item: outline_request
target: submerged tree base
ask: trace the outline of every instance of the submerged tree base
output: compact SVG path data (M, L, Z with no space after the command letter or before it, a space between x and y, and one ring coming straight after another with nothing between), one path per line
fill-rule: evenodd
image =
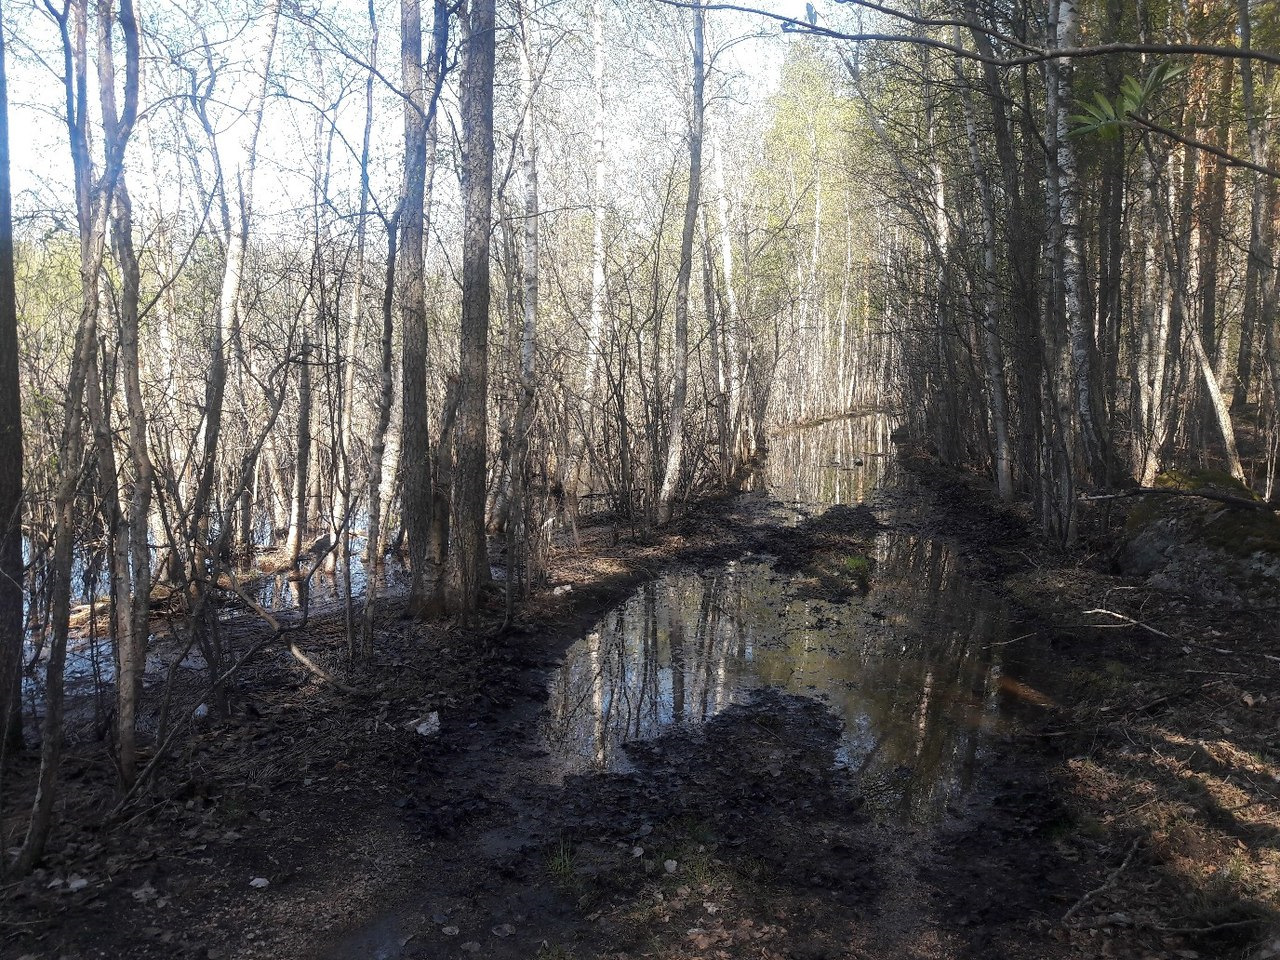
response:
M750 495L709 502L650 545L613 544L610 524L583 527L583 550L557 559L558 578L503 632L500 611L474 632L404 621L390 599L367 667L345 670L342 618L320 619L299 640L328 671L373 694L353 698L271 654L243 677L232 717L194 731L146 797L123 815L130 828L102 824L115 774L89 750L73 750L65 770L68 809L40 872L4 893L3 950L16 956L243 957L950 957L1243 956L1277 924L1275 834L1280 823L1273 705L1280 701L1280 663L1270 658L1267 613L1217 614L1104 571L1100 561L1043 549L1016 513L995 505L969 480L938 472L874 502L784 523L765 497ZM764 691L696 727L673 726L656 739L628 746L629 769L567 774L549 753L540 732L550 678L569 645L645 581L673 563L707 565L770 551L798 589L837 605L881 572L855 559L883 529L946 541L956 562L1018 611L1005 648L1040 664L1044 684L1001 684L1020 723L989 740L976 787L929 823L880 816L863 771L836 758L842 723L817 700Z

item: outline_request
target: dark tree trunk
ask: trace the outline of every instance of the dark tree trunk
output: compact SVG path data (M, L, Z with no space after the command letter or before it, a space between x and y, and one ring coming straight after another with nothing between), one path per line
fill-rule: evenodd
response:
M704 96L705 74L704 49L704 12L700 4L696 4L693 13L693 75L692 108L689 133L689 184L682 233L675 299L674 382L665 468L658 498L658 519L663 525L671 520L684 460L684 420L687 390L688 352L688 305L693 253L693 244L699 206L704 122Z
M423 252L427 138L427 128L423 85L421 12L419 0L401 0L401 81L406 99L404 173L400 231L400 269L402 325L402 434L403 478L402 501L404 526L409 542L411 581L408 604L411 614L422 615L428 598L427 553L431 515L430 441L426 427L427 413L426 378L427 348L427 325Z
M447 508L434 489L428 422L426 379L428 341L424 249L428 184L434 165L436 130L434 115L443 75L442 63L448 35L446 5L438 0L434 5L433 49L427 71L423 69L420 0L402 0L402 84L405 94L405 178L400 210L400 277L402 306L402 402L401 441L403 530L408 535L411 573L408 612L417 617L433 616L442 611L443 566L431 547L436 512Z
M21 515L23 451L18 361L17 325L9 154L7 84L2 12L0 12L0 785L3 781L4 758L8 748L21 744L20 677L23 636L22 539Z
M473 0L467 12L461 94L463 151L462 182L464 217L459 401L457 418L455 492L457 554L454 581L458 612L465 617L476 611L479 589L489 578L485 518L488 368L488 343L490 292L489 266L493 181L493 84L495 60L495 0Z

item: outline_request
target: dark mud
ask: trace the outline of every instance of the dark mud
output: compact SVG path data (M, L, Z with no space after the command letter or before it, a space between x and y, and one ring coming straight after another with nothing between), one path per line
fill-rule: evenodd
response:
M1274 927L1277 852L1274 723L1276 671L1262 656L1260 623L1217 624L1194 606L1141 594L1085 558L1056 554L1035 540L1020 515L992 504L977 483L927 469L920 480L876 501L802 515L756 495L712 501L654 543L621 542L607 522L585 529L583 549L556 558L557 579L509 629L464 630L404 622L389 608L370 664L347 665L340 621L321 617L298 639L328 670L372 693L354 698L300 670L283 651L269 648L241 679L231 715L194 730L146 797L110 822L113 775L96 744L76 746L66 766L66 799L51 855L35 878L4 887L0 952L5 957L382 958L473 957L863 958L1246 957ZM674 565L704 569L745 555L770 555L800 598L854 604L877 582L874 537L887 529L948 544L944 558L1017 607L1017 625L1000 650L1041 670L1009 673L998 696L1019 723L987 735L975 785L945 802L941 819L920 823L880 812L866 771L839 758L845 724L818 699L766 690L740 699L698 724L676 724L626 745L626 769L567 771L546 747L543 727L549 683L569 646L642 583ZM1140 628L1100 629L1099 597L1112 609L1185 641L1175 645ZM438 712L440 732L423 737L412 722ZM244 650L256 637L248 627L229 641ZM4 823L13 830L21 808L10 806Z

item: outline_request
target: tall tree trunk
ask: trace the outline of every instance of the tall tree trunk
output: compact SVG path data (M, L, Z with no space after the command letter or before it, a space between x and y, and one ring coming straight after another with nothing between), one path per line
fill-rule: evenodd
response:
M490 291L489 271L493 178L493 87L495 60L495 0L470 0L466 17L461 88L461 110L463 149L462 184L464 223L462 262L462 300L459 349L460 378L456 444L457 456L455 500L456 515L454 585L458 612L465 618L476 613L480 587L489 580L485 509L487 444L488 346Z
M1058 212L1061 224L1059 266L1064 297L1071 358L1071 389L1074 397L1079 439L1088 481L1096 485L1105 484L1108 478L1106 429L1099 421L1098 407L1094 393L1096 346L1093 340L1093 326L1088 316L1080 217L1080 186L1075 144L1069 134L1069 115L1073 107L1073 67L1070 61L1062 61L1056 68L1058 86L1056 104L1056 159L1058 178ZM1060 48L1074 47L1078 31L1076 0L1057 0L1056 45Z
M20 691L23 641L23 561L22 536L23 441L18 357L17 320L9 149L9 134L4 15L0 8L0 799L3 795L7 753L22 744ZM0 854L0 872L4 865L4 856Z
M395 268L397 251L398 216L393 216L387 223L388 246L386 276L381 306L382 326L380 341L379 389L376 419L370 453L368 488L369 514L366 563L367 569L365 603L362 637L365 656L373 650L373 621L376 605L378 568L381 562L383 517L381 489L386 439L391 417L393 398L393 343ZM373 8L370 0L371 17Z
M141 274L132 236L133 222L131 201L125 181L123 151L137 114L140 44L131 0L121 0L119 20L126 42L125 104L121 117L116 114L114 72L109 56L100 58L99 67L104 131L107 141L116 144L114 162L117 168L111 237L113 254L120 272L119 317L119 365L123 378L128 426L128 446L133 475L130 481L120 478L119 507L125 507L123 537L129 551L119 550L117 563L120 573L116 587L117 621L117 736L123 789L132 787L136 770L136 715L150 630L151 555L148 539L154 476L148 441L148 422L140 382L139 332ZM102 4L99 30L107 36L113 28L107 5Z
M370 27L369 70L365 86L365 120L362 138L359 172L360 184L355 257L351 282L352 287L345 352L342 359L344 367L339 428L342 452L339 462L340 474L334 512L335 522L343 527L337 548L337 557L344 560L348 557L352 523L347 515L353 510L352 495L355 484L351 469L351 445L353 440L356 381L356 359L364 317L366 243L368 230L370 187L369 169L372 131L374 119L374 87L379 41L378 23L373 2L369 0L368 13Z
M431 543L435 514L449 507L433 489L426 386L428 340L424 252L426 208L429 201L428 183L434 168L436 138L435 108L443 75L443 58L447 45L448 15L445 3L435 0L432 57L425 74L423 69L421 12L418 0L401 0L401 50L402 84L405 94L405 138L404 185L400 208L400 263L398 270L402 291L401 435L402 455L402 499L404 529L408 537L411 574L408 609L412 616L429 617L443 610L443 568L432 556Z
M700 0L696 0L693 11L693 73L692 106L689 133L689 184L684 217L675 298L674 349L674 383L669 421L669 437L664 474L658 500L658 520L664 524L671 520L684 460L684 429L688 368L688 312L694 241L700 196L704 115L705 64L704 59L704 10Z
M605 180L606 172L605 139L606 112L604 90L605 67L604 24L604 0L593 0L592 11L593 43L593 96L594 100L593 141L592 221L593 225L590 320L588 327L582 389L583 405L583 434L579 445L581 450L593 442L599 358L601 354L607 291L606 284L604 226L605 216ZM579 454L574 465L574 473L582 458ZM575 483L576 477L569 476L570 483Z
M726 302L718 331L712 331L712 336L719 338L718 362L716 374L720 408L717 412L717 425L721 436L723 469L726 484L736 468L738 444L732 425L740 423L739 406L741 402L738 349L739 329L739 307L735 277L730 209L725 182L721 143L713 137L713 175L717 198L717 212L719 223L720 256Z
M97 4L98 74L104 145L103 179L95 202L102 206L94 216L105 233L110 214L112 245L121 275L119 306L120 363L126 387L132 479L117 462L111 414L111 393L99 374L96 349L91 351L86 383L86 397L93 430L100 501L108 536L112 615L111 626L116 658L116 750L122 789L131 788L136 774L137 758L136 717L149 630L147 617L150 586L150 557L147 541L151 486L151 471L138 371L139 269L132 242L132 212L124 175L124 153L137 114L140 44L131 0L122 0L118 17L110 2ZM125 40L124 110L117 105L117 78L111 38L118 24ZM93 238L94 246L104 243L105 237ZM93 254L100 264L103 250ZM142 569L132 569L141 557Z
M995 478L1000 498L1008 502L1013 496L1012 471L1012 454L1009 436L1007 387L1005 382L1003 346L997 324L998 313L995 298L998 283L996 250L995 209L990 180L982 157L976 129L972 99L958 59L954 66L964 109L966 133L975 181L978 186L982 224L982 269L979 280L980 328L989 419L993 436ZM953 41L957 47L962 43L959 25L954 28Z
M528 556L528 500L525 481L528 471L529 436L535 402L535 351L539 301L540 209L538 191L538 163L535 101L537 86L533 62L537 39L537 0L531 0L527 10L520 7L520 44L521 83L524 102L524 118L521 132L523 177L525 190L522 311L520 350L519 397L514 423L511 453L512 519L507 526L507 580L508 618L513 613L510 606L523 564L519 558Z
M404 180L400 211L400 264L402 347L401 364L403 480L402 497L403 522L408 541L411 580L407 605L411 615L426 616L433 584L438 581L438 572L428 572L428 547L432 507L426 381L427 353L427 324L424 251L424 219L428 147L428 131L422 57L422 20L419 0L401 0L401 84L406 100L404 107Z
M103 262L108 204L94 201L94 181L88 134L87 60L88 18L87 0L74 0L58 19L63 44L67 126L73 163L80 260L81 305L66 396L55 496L54 556L51 573L51 609L52 635L46 669L45 700L40 766L28 829L15 863L18 873L28 873L42 857L51 830L63 736L65 664L69 630L73 545L76 523L76 503L83 460L84 394L95 363L99 301L99 276Z
M1232 408L1248 402L1255 378L1257 329L1264 293L1269 289L1268 276L1273 268L1265 230L1267 199L1266 180L1259 171L1250 171L1250 237L1245 279L1245 295L1241 318L1241 329L1237 367L1237 378L1231 401ZM1240 60L1242 87L1242 102L1247 128L1251 162L1257 165L1266 165L1266 138L1256 94L1253 61L1246 58ZM1238 0L1240 45L1242 49L1251 49L1252 29L1249 0ZM1272 333L1264 330L1264 336Z
M301 356L298 365L298 403L295 436L295 470L290 509L290 521L286 551L290 567L297 570L303 543L309 529L308 506L312 432L311 428L312 402L311 368L312 332L315 328L316 307L312 290L305 294L303 309Z
M1040 471L1049 490L1053 519L1051 529L1064 543L1073 541L1076 534L1075 498L1078 433L1073 402L1074 367L1069 335L1072 322L1066 312L1062 291L1065 286L1069 255L1065 241L1067 215L1064 205L1064 158L1069 165L1069 178L1075 176L1073 147L1065 147L1065 157L1060 155L1059 141L1065 134L1062 124L1070 105L1064 101L1065 88L1061 77L1063 63L1052 59L1045 64L1046 99L1045 122L1046 157L1045 191L1049 269L1043 279L1040 340L1044 356L1042 392L1045 433ZM1058 44L1064 32L1059 25L1062 3L1071 4L1073 0L1051 0L1049 7L1049 33ZM1076 187L1073 179L1067 189Z
M224 181L229 174L234 180L236 205L230 216L224 266L219 298L219 317L214 332L205 398L202 449L203 457L197 489L192 505L192 538L199 548L193 552L197 565L193 578L197 583L203 579L204 549L207 543L212 490L219 463L218 454L227 377L226 353L235 336L244 264L252 216L253 192L258 156L258 145L280 17L281 0L269 0L262 14L265 33L253 58L255 77L260 76L262 82L253 91L246 116L240 121L249 125L241 134L241 142L231 171L224 171Z

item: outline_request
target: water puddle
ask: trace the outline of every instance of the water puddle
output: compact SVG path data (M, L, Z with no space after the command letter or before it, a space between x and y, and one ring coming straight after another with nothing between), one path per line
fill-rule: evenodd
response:
M917 821L933 820L974 784L993 737L1009 730L1025 704L1039 705L1034 684L1021 680L1006 604L966 575L961 559L947 542L900 530L875 533L868 589L843 602L815 598L799 576L780 572L767 557L749 557L711 569L674 571L642 587L571 648L552 682L543 735L565 772L628 769L625 744L703 722L762 687L821 699L843 720L845 729L836 762L858 772L870 806L882 814ZM783 464L769 476L782 479L781 499L817 513L833 503L859 503L868 500L891 469L878 445L888 443L888 426L863 420L836 422L779 438L771 451ZM859 458L872 475L859 478L851 463ZM801 447L813 470L798 469ZM788 468L787 450L798 458Z
M896 474L896 462L893 458L892 421L885 414L868 414L837 419L809 426L789 429L771 438L764 478L770 494L785 503L809 508L862 503L870 499L877 491L893 482Z

